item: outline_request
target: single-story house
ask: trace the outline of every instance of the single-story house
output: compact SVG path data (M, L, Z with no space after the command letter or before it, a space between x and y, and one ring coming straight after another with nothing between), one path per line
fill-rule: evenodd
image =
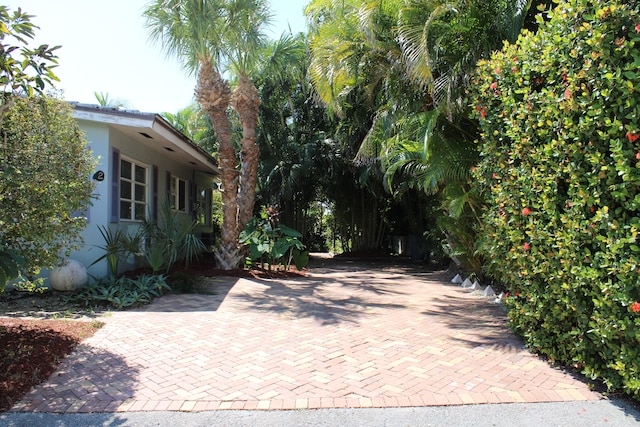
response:
M95 196L85 214L88 221L87 227L83 232L84 246L69 257L80 261L93 277L106 277L109 273L109 268L106 260L90 265L106 252L98 247L105 244L99 227L107 227L113 230L118 229L128 233L134 233L144 219L158 221L164 203L186 220L198 222L194 233L207 237L212 231L212 191L217 188L216 181L218 171L215 159L203 149L195 144L158 114L73 103L75 109L73 114L81 130L85 133L91 150L99 163L92 178L96 182ZM125 269L133 266L124 264Z

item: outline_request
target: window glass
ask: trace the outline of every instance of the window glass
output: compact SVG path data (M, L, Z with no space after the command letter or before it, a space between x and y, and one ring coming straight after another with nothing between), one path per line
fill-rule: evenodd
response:
M145 202L145 196L146 188L144 185L136 184L135 187L135 201L138 202Z
M139 221L146 220L148 196L148 167L130 160L121 159L120 182L120 218L123 220L130 220Z
M187 212L188 198L188 182L184 180L177 177L172 176L171 178L169 192L169 203L172 210L183 212Z
M136 164L135 169L135 181L139 183L146 183L146 177L147 169Z
M121 178L129 179L130 180L132 175L131 174L131 170L132 164L129 162L125 160L121 160Z

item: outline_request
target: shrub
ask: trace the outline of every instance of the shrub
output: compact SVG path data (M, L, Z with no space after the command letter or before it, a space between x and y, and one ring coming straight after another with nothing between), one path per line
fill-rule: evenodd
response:
M278 223L278 211L271 207L264 210L259 218L253 217L239 236L239 242L249 246L249 262L262 264L267 263L269 271L275 265L281 265L288 269L292 262L300 270L307 266L309 259L309 254L300 240L302 233Z
M40 268L53 267L58 261L61 250L67 257L80 241L80 232L86 227L86 219L77 213L85 210L90 202L94 186L89 178L95 164L68 104L57 99L35 97L31 98L15 98L7 110L1 126L2 140L0 156L0 239L4 240L8 249L13 250L25 260L21 270L27 278L36 277Z
M640 226L640 129L637 119L640 115L640 20L637 2L570 0L561 3L540 25L538 33L524 33L514 46L507 44L488 61L479 63L473 91L475 109L483 131L480 163L474 173L488 207L484 213L479 248L487 260L486 271L512 288L507 302L512 327L524 336L529 346L555 361L580 367L587 376L600 379L611 389L621 389L640 398L640 248L636 240Z

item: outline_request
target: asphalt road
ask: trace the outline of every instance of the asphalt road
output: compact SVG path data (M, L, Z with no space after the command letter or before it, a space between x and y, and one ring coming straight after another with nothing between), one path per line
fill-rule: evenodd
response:
M41 427L56 426L63 427L108 426L223 426L227 427L246 426L334 426L338 427L355 426L467 426L482 427L486 426L579 427L616 426L640 426L640 410L626 401L612 400L557 403L479 405L373 409L331 409L276 411L240 411L228 410L205 412L150 412L71 414L35 413L10 413L0 414L0 425L10 427Z

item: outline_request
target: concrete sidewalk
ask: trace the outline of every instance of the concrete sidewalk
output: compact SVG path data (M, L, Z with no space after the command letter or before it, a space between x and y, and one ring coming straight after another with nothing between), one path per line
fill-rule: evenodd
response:
M31 413L3 415L30 423L42 413L105 413L90 416L90 424L126 419L125 425L152 425L155 418L162 424L176 415L188 425L198 425L203 417L228 417L223 425L246 425L243 420L257 417L268 425L270 417L287 420L286 424L339 425L344 417L358 416L348 425L403 425L386 422L389 413L394 421L413 413L406 425L427 425L434 413L461 414L471 410L475 425L486 418L481 414L515 410L521 413L544 412L542 402L569 402L575 416L604 410L620 415L626 411L605 400L580 379L531 355L508 329L502 308L449 283L446 275L423 273L406 264L372 268L359 263L331 262L311 268L307 277L283 280L215 278L209 280L217 295L168 295L140 311L116 312L102 319L107 324L66 359L48 381L36 387L11 411ZM52 415L45 419L68 424L84 418ZM152 424L138 424L135 411ZM367 413L383 423L369 424ZM619 418L638 421L637 413ZM360 412L353 408L379 408ZM495 417L489 425L501 425ZM526 405L487 405L510 403Z

